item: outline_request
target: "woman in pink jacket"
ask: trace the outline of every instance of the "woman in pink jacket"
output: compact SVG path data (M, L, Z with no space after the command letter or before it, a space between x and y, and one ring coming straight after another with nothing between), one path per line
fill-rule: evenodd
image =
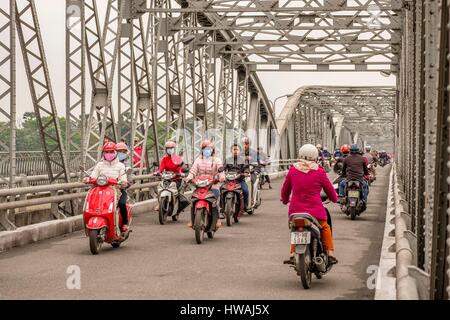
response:
M201 154L194 162L190 170L190 172L186 180L188 182L194 178L203 175L209 175L215 178L214 179L218 178L220 182L225 181L225 176L223 172L219 172L219 168L223 167L222 166L222 161L214 155L215 151L214 144L209 140L204 140L201 144ZM220 193L220 183L215 183L212 187L212 191L214 194L216 199L219 199ZM218 229L221 225L221 223L219 215L219 211L217 207L219 201L217 201L215 206L213 206L213 214L217 215L218 218L216 226ZM188 222L188 227L192 227L192 222Z
M331 202L337 203L338 199L336 192L327 176L326 171L316 163L319 153L316 147L310 144L306 144L300 149L299 154L300 161L292 166L289 171L282 187L281 194L281 202L286 205L290 202L289 209L289 216L295 213L309 213L318 220L322 227L322 239L324 247L328 252L329 256L329 263L336 264L337 260L334 256L334 246L332 238L331 229L327 222L327 214L322 202L320 193L323 188ZM289 262L293 262L294 250L296 249L291 244L291 256ZM289 198L292 191L292 196L289 200Z

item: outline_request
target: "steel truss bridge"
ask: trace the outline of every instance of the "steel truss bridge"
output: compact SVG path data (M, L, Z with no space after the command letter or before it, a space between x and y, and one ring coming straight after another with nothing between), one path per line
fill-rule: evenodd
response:
M99 159L104 139L134 141L144 149L142 155L135 153L141 163L137 175L145 174L149 164L161 158L165 140L175 140L186 161L191 163L199 151L199 143L205 136L215 140L218 155L225 156L231 144L245 136L251 137L254 147L259 146L280 163L297 157L298 150L303 143L319 143L332 149L343 143L357 143L362 147L367 143L396 152L391 181L396 206L392 211L396 221L398 298L434 299L449 297L450 229L448 210L449 104L449 0L276 0L212 1L175 0L66 0L66 79L65 96L65 115L58 114L46 52L53 49L44 45L46 37L39 25L40 16L34 0L2 0L0 8L0 135L7 138L0 141L0 183L5 189L0 202L26 201L27 190L21 190L23 175L33 175L32 181L44 181L53 192L63 192L58 207L52 206L55 217L60 219L75 213L77 206L70 195L81 187L73 182L79 164L89 167ZM373 72L396 76L396 87L321 87L312 85L300 88L292 94L280 115L276 117L258 73L277 72L353 72ZM16 102L17 86L28 86L38 125L42 151L31 155L16 149L17 120L21 112ZM0 222L4 230L15 230L11 204L0 207ZM16 70L19 63L24 65L28 83L16 83ZM65 116L68 122L64 136L58 116ZM11 193L11 188L17 188L20 200Z

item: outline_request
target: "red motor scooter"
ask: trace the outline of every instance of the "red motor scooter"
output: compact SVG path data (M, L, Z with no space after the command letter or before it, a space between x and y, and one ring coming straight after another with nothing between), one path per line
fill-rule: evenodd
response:
M221 189L221 206L225 215L226 221L227 226L231 226L232 222L231 218L233 218L234 222L237 223L244 210L244 205L243 192L240 184L237 180L241 177L241 173L234 171L227 171L225 174L226 178L226 182L222 184Z
M89 192L86 198L83 210L85 229L86 234L89 238L90 250L93 255L98 254L101 247L104 242L111 244L113 248L118 248L122 242L127 240L131 231L129 228L126 232L121 232L122 223L122 219L118 205L119 196L115 186L118 186L118 180L101 175L96 179L90 178L87 183L94 186ZM128 221L128 225L131 225L132 219L132 212L131 208L127 203Z
M195 236L197 244L201 244L204 238L204 234L207 234L208 238L212 239L217 230L216 225L218 218L212 211L214 206L218 205L217 201L211 189L215 181L212 176L207 175L203 175L192 180L192 182L196 188L193 192L191 200L192 204L191 216L192 226L195 232Z

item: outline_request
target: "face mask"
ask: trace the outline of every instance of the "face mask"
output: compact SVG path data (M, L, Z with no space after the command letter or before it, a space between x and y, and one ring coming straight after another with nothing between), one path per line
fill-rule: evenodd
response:
M169 155L173 155L175 153L175 149L173 148L168 148L170 149L166 149L167 154Z
M110 162L116 159L117 155L114 153L106 153L104 154L104 158L106 161L110 161Z
M203 156L207 158L211 157L212 153L212 150L210 149L204 149L203 152Z
M119 161L125 161L127 159L128 155L125 153L119 153L118 155Z

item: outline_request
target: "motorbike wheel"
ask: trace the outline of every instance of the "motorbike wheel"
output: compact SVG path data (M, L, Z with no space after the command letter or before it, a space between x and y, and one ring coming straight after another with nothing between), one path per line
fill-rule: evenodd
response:
M173 210L172 206L170 203L169 206L168 211L165 210L166 206L166 202L168 201L168 198L165 198L164 202L160 204L159 211L159 221L161 225L164 225L167 221L167 217L170 211Z
M110 244L113 246L111 247L115 248L119 248L121 244L120 242L115 242Z
M204 236L204 227L203 222L205 214L205 210L203 209L197 209L195 213L194 224L195 236L197 244L201 244L203 240Z
M236 204L234 211L233 220L234 218L234 223L238 223L239 221L239 217L241 213L240 210L240 205L238 204Z
M233 206L232 199L227 199L225 206L225 212L226 222L227 226L231 226L232 225L231 218L233 214L232 209Z
M297 274L299 275L304 289L310 289L311 285L312 278L312 274L310 269L311 261L311 256L310 251L308 246L304 254L297 254L295 255L296 263Z
M355 220L356 216L356 208L352 207L350 209L349 207L351 220Z
M90 250L93 255L97 255L98 254L102 244L101 241L99 241L98 237L100 230L90 230L89 233L89 238Z

